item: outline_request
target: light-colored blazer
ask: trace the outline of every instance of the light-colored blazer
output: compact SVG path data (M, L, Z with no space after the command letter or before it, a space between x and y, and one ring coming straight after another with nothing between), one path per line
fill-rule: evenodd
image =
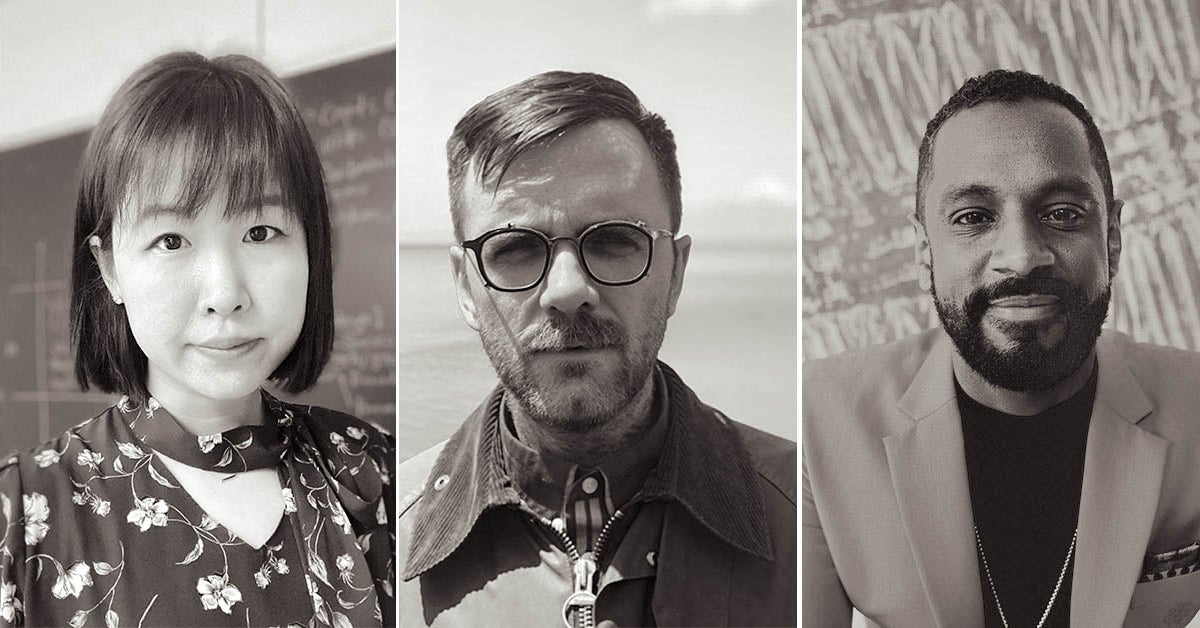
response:
M953 346L942 330L935 329L895 342L805 364L803 369L802 606L805 627L850 626L851 605L867 617L869 625L892 627L983 627L983 606L961 428L951 365ZM1092 628L1124 626L1185 626L1200 607L1200 571L1139 585L1144 556L1184 547L1200 539L1200 354L1138 343L1126 335L1106 330L1098 343L1098 383L1086 448L1071 596L1071 625Z

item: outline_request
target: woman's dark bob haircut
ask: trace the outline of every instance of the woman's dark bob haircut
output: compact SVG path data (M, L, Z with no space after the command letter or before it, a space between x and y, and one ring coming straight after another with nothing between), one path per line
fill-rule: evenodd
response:
M75 375L81 387L126 394L139 403L146 401L147 358L133 337L123 306L113 303L88 243L91 236L99 236L103 250L111 251L113 224L132 194L150 194L188 217L196 215L216 193L224 194L225 217L261 211L265 197L278 191L282 204L304 228L309 268L305 319L297 343L270 377L290 394L312 388L328 361L334 340L331 239L327 194L321 164L301 114L276 76L258 62L238 54L210 59L194 53L180 52L158 57L135 72L117 91L92 133L84 155L76 211L71 289L71 337L76 354ZM180 192L171 199L162 199L166 182L178 180Z

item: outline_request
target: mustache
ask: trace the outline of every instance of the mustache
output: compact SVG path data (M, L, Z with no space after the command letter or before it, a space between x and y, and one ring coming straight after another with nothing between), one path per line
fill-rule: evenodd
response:
M598 349L625 345L627 338L624 329L615 322L603 320L587 312L581 312L571 316L557 316L524 331L520 335L520 339L530 352L560 351L570 349Z
M970 294L965 303L967 312L981 316L993 300L1009 297L1039 294L1056 296L1066 305L1084 305L1089 301L1081 288L1067 281L1051 277L1029 276L1031 277L1010 277L993 284L978 289Z
M1015 296L1025 296L1035 294L1053 295L1065 300L1076 290L1074 286L1068 282L1063 280L1049 277L1011 277L986 287L981 290L983 298L990 300Z

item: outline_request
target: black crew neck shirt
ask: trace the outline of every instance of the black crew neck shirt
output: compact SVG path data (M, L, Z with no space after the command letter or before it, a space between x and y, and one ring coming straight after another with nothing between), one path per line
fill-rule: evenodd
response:
M968 396L955 380L957 400L960 412L973 517L991 577L1010 628L1037 626L1062 571L1077 525L1087 436L1095 393L1098 368L1094 368L1088 383L1071 398L1033 417L1011 415L988 408ZM1072 555L1045 627L1069 626L1072 575L1074 559ZM980 555L979 570L986 628L1004 626Z

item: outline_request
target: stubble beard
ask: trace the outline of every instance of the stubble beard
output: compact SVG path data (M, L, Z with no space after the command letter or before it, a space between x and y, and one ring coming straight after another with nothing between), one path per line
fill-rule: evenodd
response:
M963 360L992 385L1014 391L1045 391L1067 379L1081 367L1094 348L1107 314L1111 291L1111 282L1090 302L1080 288L1062 280L1043 278L1013 278L974 291L960 304L941 299L934 287L933 298L939 319ZM1001 325L1000 329L1013 339L1006 347L998 347L990 341L983 327L990 301L998 297L1031 293L1054 294L1060 297L1063 312L1049 322L1014 322ZM1062 337L1051 346L1046 346L1042 339L1050 334L1046 328L1052 325L1063 325Z
M631 340L626 331L615 322L602 320L587 312L555 317L515 337L494 321L483 323L480 332L482 344L507 394L533 423L556 431L585 434L605 425L630 406L647 385L665 333L667 316L663 308L650 307L647 313L647 324L640 336ZM617 356L616 360L607 359L602 365L589 358L556 360L554 364L533 364L544 360L536 353L581 343L587 346L613 349Z

